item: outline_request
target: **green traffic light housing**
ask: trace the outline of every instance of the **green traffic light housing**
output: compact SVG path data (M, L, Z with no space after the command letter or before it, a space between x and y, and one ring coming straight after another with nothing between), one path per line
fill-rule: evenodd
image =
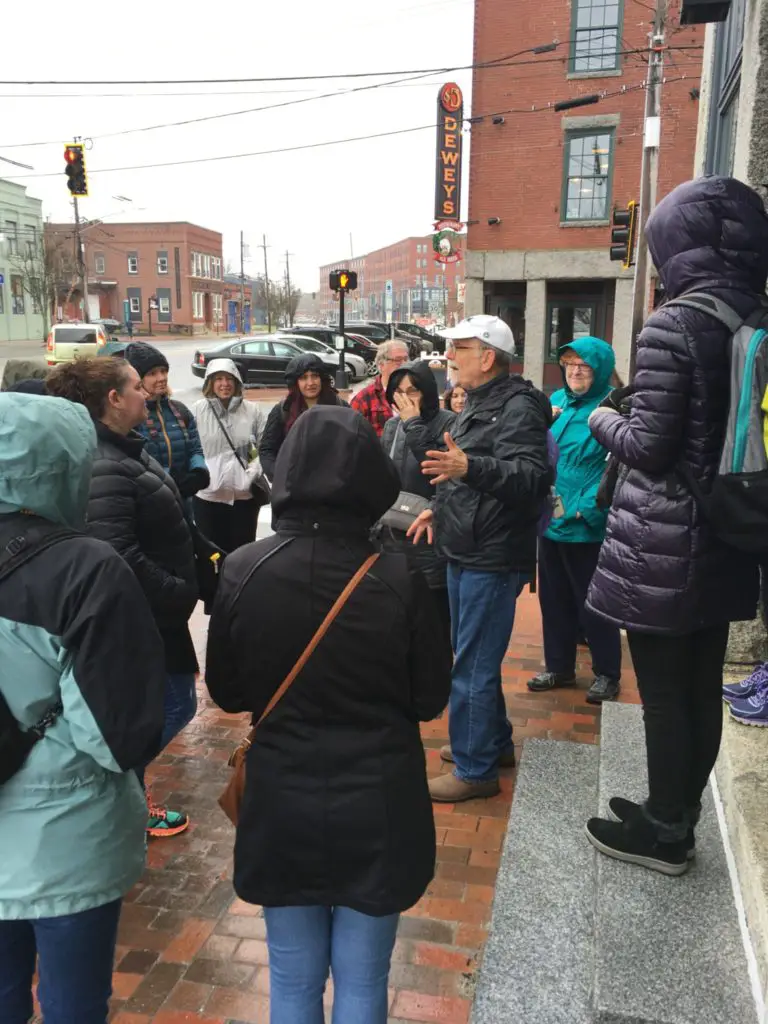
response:
M66 165L65 170L68 180L67 184L70 192L73 196L88 196L88 187L83 144L74 143L67 146L64 153Z
M624 269L628 269L634 265L637 237L639 204L635 201L630 201L625 209L614 209L612 218L613 226L611 235L610 260L615 261L621 261Z

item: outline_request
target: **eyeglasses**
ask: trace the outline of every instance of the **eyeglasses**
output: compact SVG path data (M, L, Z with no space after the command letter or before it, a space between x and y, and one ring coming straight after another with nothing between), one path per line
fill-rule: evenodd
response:
M386 362L395 364L402 365L409 361L409 356L397 356L395 357L387 357Z
M397 388L395 392L397 394L405 395L409 397L415 397L421 394L420 393L419 389L415 387L408 387L410 388L403 389Z
M571 371L575 373L584 374L593 373L592 368L585 364L581 363L580 364L567 362L560 365L567 371Z

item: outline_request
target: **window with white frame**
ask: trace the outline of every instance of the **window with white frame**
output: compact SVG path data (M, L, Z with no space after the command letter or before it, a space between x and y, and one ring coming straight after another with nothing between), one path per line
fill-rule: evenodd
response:
M203 275L206 279L211 277L211 263L212 257L208 254L203 255Z
M37 257L37 233L35 225L25 225L26 244L28 257L34 259Z
M4 231L6 238L8 255L18 255L18 244L17 223L13 221L6 221Z
M213 313L214 321L217 326L222 322L222 295L218 293L213 293Z
M141 305L140 298L135 296L131 296L129 300L130 304L130 310L131 314L141 314Z
M212 261L212 269L213 279L217 280L221 280L222 276L222 262L221 258L213 256Z
M159 314L166 315L170 314L170 299L166 296L160 296L158 300L158 304Z
M190 254L190 273L193 277L195 275L196 267L196 254L193 250Z
M138 274L139 266L139 262L137 253L132 253L128 255L128 273L134 275Z
M192 292L193 308L193 318L199 320L204 319L205 313L205 294L202 292Z
M157 253L157 270L158 274L164 275L168 273L168 257L167 252L162 251Z
M105 272L105 254L96 252L94 256L95 272L98 275L103 275Z

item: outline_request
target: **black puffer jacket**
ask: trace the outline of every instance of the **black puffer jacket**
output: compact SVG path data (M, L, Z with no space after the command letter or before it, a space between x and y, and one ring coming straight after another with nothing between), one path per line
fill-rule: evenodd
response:
M451 432L454 442L469 456L469 468L465 479L438 484L435 505L435 528L438 550L450 560L467 569L496 572L534 572L536 560L537 529L543 501L552 478L547 451L547 433L552 421L551 405L545 395L519 376L504 374L469 392L467 405L455 422Z
M643 632L680 634L755 616L759 578L753 559L721 544L713 535L678 471L682 465L708 490L718 467L729 404L729 331L706 313L669 303L651 314L639 337L631 414L627 419L604 411L590 421L594 436L623 464L596 573L587 600L592 610L622 627ZM768 220L758 194L736 179L710 177L683 184L665 197L648 219L649 248L670 300L694 291L712 293L746 318L757 306L768 276Z
M234 886L241 899L268 906L341 905L375 916L402 911L417 903L435 873L435 833L418 722L437 716L448 701L451 666L432 598L420 574L410 572L404 555L383 553L356 590L289 691L259 729L247 759L247 783L235 848ZM212 698L226 711L260 714L347 583L373 549L367 537L372 523L392 504L400 488L397 474L369 423L350 409L315 407L297 421L279 455L273 493L277 535L234 551L225 564L208 636L206 679Z
M96 422L98 441L91 482L87 514L88 533L112 544L132 568L149 602L165 645L167 672L188 673L197 671L197 661L187 623L197 601L197 584L192 539L178 490L170 477L144 450L145 440L135 432L125 436L114 433L102 423Z
M387 389L387 399L394 408L394 393L399 383L405 375L410 376L422 394L421 415L404 422L397 416L386 422L381 440L383 449L393 460L399 471L402 489L430 500L435 498L435 488L421 470L421 464L426 457L427 450L445 450L444 432L450 431L457 414L440 408L438 388L434 374L425 360L417 360L391 373ZM423 572L431 588L442 588L446 586L446 560L438 554L435 546L424 543L415 546L410 539L395 536L392 531L382 530L380 539L386 550L403 550L410 558L414 566Z

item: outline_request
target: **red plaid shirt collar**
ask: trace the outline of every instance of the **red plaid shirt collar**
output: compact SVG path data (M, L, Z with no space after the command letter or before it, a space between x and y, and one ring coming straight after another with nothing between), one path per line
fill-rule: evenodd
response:
M359 392L353 397L350 404L355 409L369 421L380 438L383 433L385 424L395 414L387 399L381 376L377 375L374 381Z

